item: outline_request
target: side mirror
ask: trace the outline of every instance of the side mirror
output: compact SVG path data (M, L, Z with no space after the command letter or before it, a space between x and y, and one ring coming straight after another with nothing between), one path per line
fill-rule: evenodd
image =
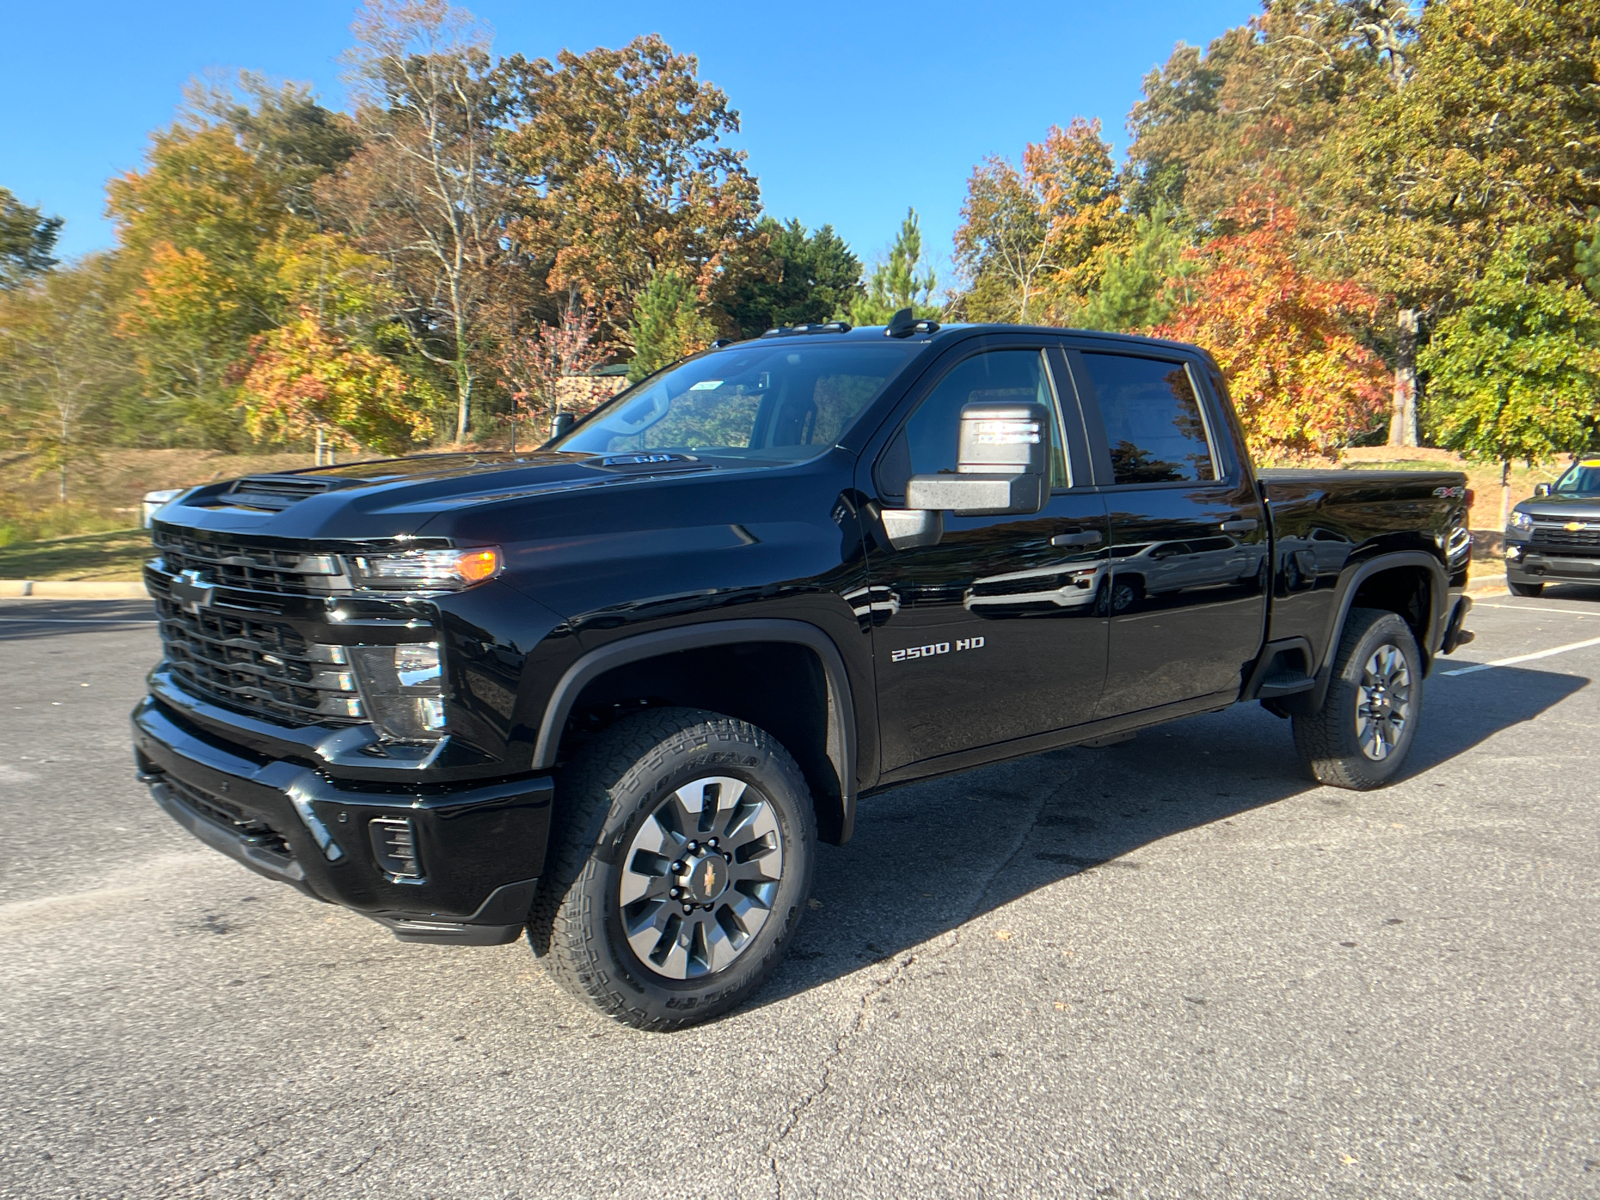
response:
M998 515L1038 513L1043 507L1047 490L1045 485L1049 446L1049 417L1044 405L986 402L968 404L962 408L956 474L913 475L907 483L907 507L914 510L948 511L958 515Z
M550 440L556 440L568 433L575 425L577 421L576 414L568 412L558 412L552 415Z
M1534 489L1534 498L1543 498L1548 497L1551 493L1551 485L1548 483L1538 483Z

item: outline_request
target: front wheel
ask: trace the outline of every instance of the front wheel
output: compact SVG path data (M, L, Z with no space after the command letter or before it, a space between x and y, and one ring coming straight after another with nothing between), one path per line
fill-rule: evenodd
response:
M1543 594L1545 585L1541 583L1533 584L1508 581L1508 587L1511 594L1519 597L1536 598Z
M1399 771L1414 740L1423 696L1422 660L1411 629L1401 617L1387 610L1351 609L1345 625L1325 702L1317 714L1293 718L1295 747L1313 776L1323 784L1366 791L1384 785Z
M558 793L558 827L529 926L529 939L557 984L613 1018L644 1029L665 1030L705 1021L733 1007L759 988L786 954L809 895L815 850L815 814L807 785L792 757L766 732L745 722L702 710L667 708L634 714L605 729L563 772Z

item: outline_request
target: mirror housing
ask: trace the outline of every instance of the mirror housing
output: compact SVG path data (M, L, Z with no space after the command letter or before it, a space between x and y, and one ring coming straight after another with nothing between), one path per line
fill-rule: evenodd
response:
M912 510L950 511L956 515L1024 515L1040 512L1047 497L1046 475L1050 447L1048 410L1039 403L977 402L962 407L956 474L912 475L907 484L907 507Z
M1548 497L1551 493L1551 485L1548 483L1538 483L1534 489L1534 498L1543 498Z
M556 412L551 419L550 440L555 440L563 436L571 430L577 422L577 415L569 412Z

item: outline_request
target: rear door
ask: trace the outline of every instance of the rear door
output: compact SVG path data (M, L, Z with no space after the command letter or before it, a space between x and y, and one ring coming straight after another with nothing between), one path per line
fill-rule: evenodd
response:
M1096 715L1106 717L1238 690L1243 668L1259 651L1265 624L1267 531L1264 507L1236 450L1233 430L1201 360L1159 348L1084 341L1067 351L1096 471L1109 510L1112 596L1107 677Z
M871 550L871 590L883 770L888 770L1092 720L1104 678L1107 646L1107 513L1091 477L1081 420L1068 390L1067 420L1061 419L1065 364L1051 337L1020 335L991 336L956 348L935 366L871 468L871 485L881 505L899 508L908 476L954 471L961 406L980 400L1023 400L1043 402L1051 412L1052 492L1043 511L1027 516L945 517L945 532L938 545L901 549L880 545Z

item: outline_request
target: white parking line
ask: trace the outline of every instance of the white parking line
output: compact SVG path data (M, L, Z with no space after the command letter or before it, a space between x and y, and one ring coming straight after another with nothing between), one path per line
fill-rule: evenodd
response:
M1527 611L1565 614L1580 617L1588 617L1596 613L1565 609L1558 609L1544 606L1497 604L1485 602L1478 602L1473 608L1494 608L1515 611Z
M1445 676L1457 676L1544 658L1578 649L1600 645L1600 638L1593 638L1538 652L1501 659L1444 672Z

